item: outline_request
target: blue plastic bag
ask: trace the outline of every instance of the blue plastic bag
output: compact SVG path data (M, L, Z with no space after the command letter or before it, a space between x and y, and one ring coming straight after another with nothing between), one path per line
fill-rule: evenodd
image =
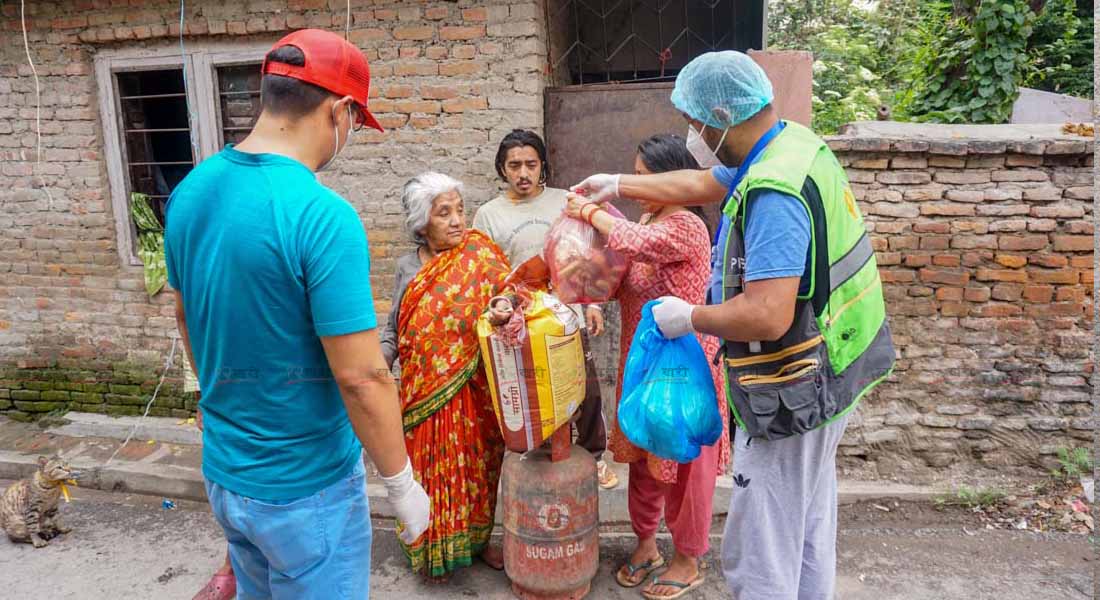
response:
M701 446L710 446L717 442L723 431L714 385L708 361L696 337L691 334L670 340L663 337L653 319L652 308L658 301L650 301L643 307L641 320L634 335L625 366L621 401L618 412L619 427L632 444L662 458L686 464L699 456Z

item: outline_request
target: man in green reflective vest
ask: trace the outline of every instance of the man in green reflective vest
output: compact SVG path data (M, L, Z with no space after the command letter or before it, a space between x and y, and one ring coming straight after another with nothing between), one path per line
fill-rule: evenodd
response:
M727 393L735 422L734 483L722 547L722 571L735 597L741 600L832 600L835 586L837 499L835 455L849 415L863 395L890 374L895 358L874 254L844 170L823 140L801 125L780 120L773 106L772 86L762 69L744 53L728 51L704 54L687 65L678 76L671 100L689 123L687 146L704 170L647 175L593 175L572 189L595 202L624 198L650 203L697 204L722 202L722 219L715 239L707 306L693 306L678 298L664 297L652 312L664 336L672 338L698 331L724 339L723 351L713 359L725 361Z

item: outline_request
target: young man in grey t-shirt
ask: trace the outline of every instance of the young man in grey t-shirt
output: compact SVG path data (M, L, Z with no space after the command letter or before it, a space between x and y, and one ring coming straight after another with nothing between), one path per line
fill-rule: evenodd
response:
M545 186L549 172L544 141L534 132L517 129L508 134L501 143L496 158L496 171L509 188L479 208L473 219L473 227L485 233L499 245L514 268L542 252L549 229L565 208L567 191ZM587 381L586 393L577 422L578 444L591 452L597 460L600 485L606 489L614 488L619 480L602 459L606 444L606 431L602 413L602 397L596 368L589 349L588 331L598 337L604 330L603 312L596 304L583 307L586 329L581 331L586 359Z

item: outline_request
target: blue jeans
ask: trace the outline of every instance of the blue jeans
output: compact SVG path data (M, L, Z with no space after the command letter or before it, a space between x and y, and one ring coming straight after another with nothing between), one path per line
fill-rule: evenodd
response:
M364 600L368 599L372 533L363 465L361 461L348 476L311 496L289 501L270 502L243 497L207 480L206 490L215 518L222 527L229 542L229 556L237 579L237 600L290 600L331 599Z

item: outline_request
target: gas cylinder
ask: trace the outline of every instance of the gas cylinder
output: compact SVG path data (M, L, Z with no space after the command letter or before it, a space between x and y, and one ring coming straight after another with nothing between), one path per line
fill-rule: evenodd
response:
M545 447L522 454L507 452L502 468L503 534L504 565L515 595L524 600L579 600L589 593L591 581L598 569L598 487L595 461L588 451L571 444L567 457L556 462L551 460L551 452Z

